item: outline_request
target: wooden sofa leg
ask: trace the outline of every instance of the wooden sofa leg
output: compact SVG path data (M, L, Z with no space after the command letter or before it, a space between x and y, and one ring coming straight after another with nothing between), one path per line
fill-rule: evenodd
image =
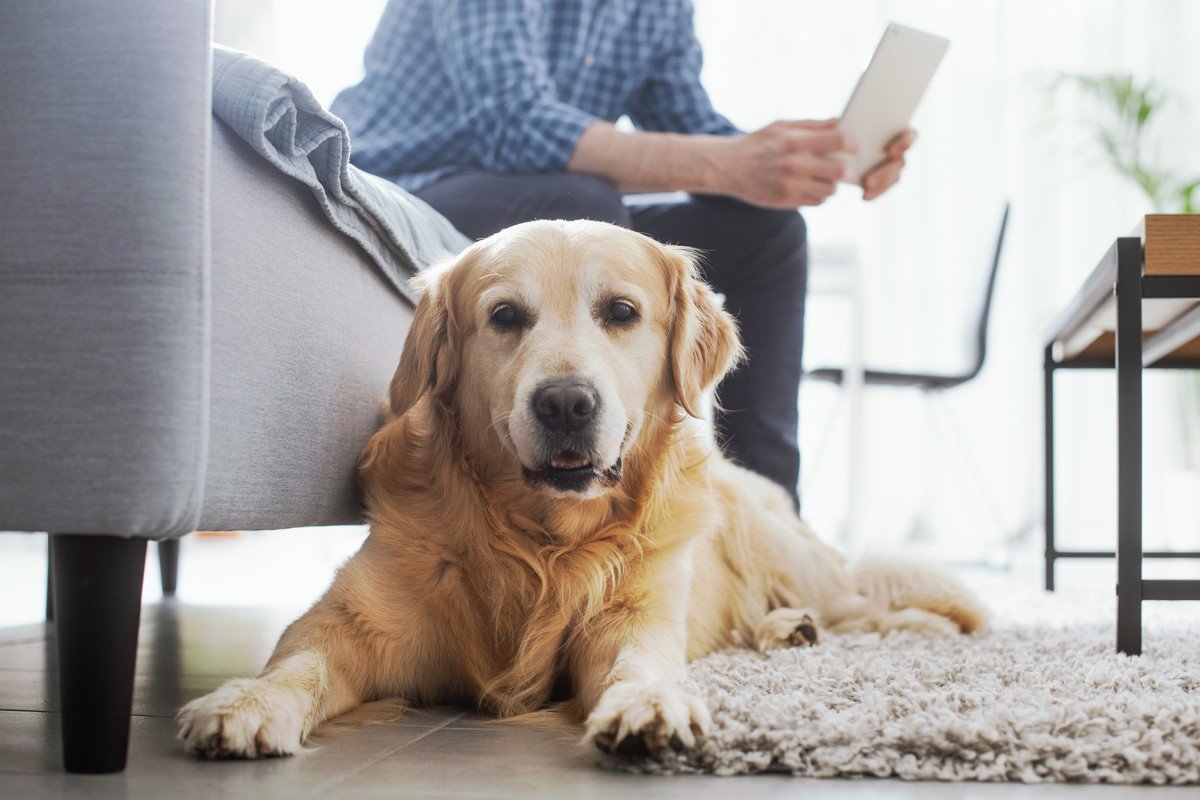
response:
M178 569L180 554L180 540L177 538L158 541L156 545L160 571L162 592L164 596L173 596L176 592L178 577Z
M51 550L54 575L54 599L57 634L64 765L69 773L107 773L123 771L126 761L146 548L146 540L96 535L54 534Z

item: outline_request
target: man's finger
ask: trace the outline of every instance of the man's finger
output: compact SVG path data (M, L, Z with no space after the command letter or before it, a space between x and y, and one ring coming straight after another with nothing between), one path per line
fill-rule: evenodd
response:
M901 157L888 159L877 165L864 176L864 183L873 176L878 174L893 173L897 176L906 163L906 159L902 156Z
M869 189L877 187L888 180L898 178L900 167L900 162L889 160L864 176L864 187Z
M786 204L791 204L796 206L815 205L821 202L832 193L833 185L828 183L822 184L806 178L801 178L790 182L784 191L784 197L780 199Z
M877 197L897 182L899 178L900 171L903 165L903 161L889 161L866 175L863 180L864 200L870 200Z
M793 120L792 125L807 131L821 131L838 126L838 119L835 115L826 120Z
M820 154L839 152L857 152L857 144L849 134L837 128L816 130L807 130L797 134L793 140L793 148Z
M845 173L845 165L838 159L811 154L802 157L801 168L812 177L821 179L826 182L833 183L841 179Z
M875 180L869 183L864 186L864 199L870 200L881 195L897 182L899 176L877 176Z
M800 194L809 201L804 204L813 205L817 205L823 202L836 191L836 184L832 182L819 180L814 178L805 181L800 188Z
M802 205L815 206L819 206L828 200L832 193L814 193L809 195L809 199Z
M891 139L885 149L886 154L890 157L895 158L899 157L912 146L915 141L917 133L914 129L908 128L901 132Z

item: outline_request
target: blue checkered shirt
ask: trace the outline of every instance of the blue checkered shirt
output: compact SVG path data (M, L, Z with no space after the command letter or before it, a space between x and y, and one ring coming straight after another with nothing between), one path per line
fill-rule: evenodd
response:
M699 80L702 54L694 33L691 0L390 0L365 54L365 78L336 97L331 109L345 120L352 137L352 161L364 170L388 177L412 192L452 173L481 170L496 173L563 172L583 131L597 120L614 121L627 114L639 130L729 135L737 132L736 126L715 111Z

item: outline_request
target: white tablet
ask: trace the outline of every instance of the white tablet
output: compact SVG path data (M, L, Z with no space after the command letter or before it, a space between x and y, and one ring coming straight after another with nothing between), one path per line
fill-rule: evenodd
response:
M839 121L839 127L853 137L858 145L858 153L841 156L847 167L844 182L860 184L865 173L885 159L884 149L892 139L906 128L949 45L948 39L890 22L865 72L861 76Z

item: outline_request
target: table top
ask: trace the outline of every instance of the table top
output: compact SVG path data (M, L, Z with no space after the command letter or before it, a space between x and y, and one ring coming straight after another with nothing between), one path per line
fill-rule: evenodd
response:
M1113 366L1115 350L1116 306L1114 291L1117 274L1117 256L1121 247L1136 248L1143 259L1142 271L1143 365L1149 367L1200 367L1200 215L1146 215L1130 236L1116 241L1047 332L1046 341L1057 366Z

